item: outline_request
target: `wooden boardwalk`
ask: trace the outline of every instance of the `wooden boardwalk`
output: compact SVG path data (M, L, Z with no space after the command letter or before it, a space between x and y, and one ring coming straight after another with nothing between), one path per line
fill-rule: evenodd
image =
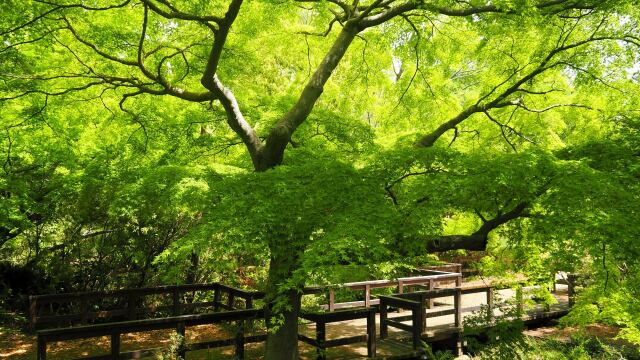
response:
M411 359L423 354L422 350L413 350L412 333L393 327L388 327L388 337L380 340L380 314L376 314L376 358L383 359ZM454 345L461 329L455 327L455 315L449 315L427 318L426 328L421 335L423 341L430 343L441 341L453 340ZM540 305L525 310L522 319L526 325L535 325L540 322L560 317L568 313L569 303L566 288L560 287L554 295L558 303L546 310ZM355 334L367 334L367 324L366 319L357 319L326 325L326 339L328 340L351 336ZM367 357L367 343L348 345L327 349L325 353L327 359L359 359ZM486 295L477 293L462 295L462 308L477 308L483 305L487 306ZM453 298L438 302L430 309L426 309L426 313L435 313L454 309ZM515 300L516 292L510 289L496 290L496 294L503 302ZM316 330L314 324L302 324L299 329L300 333L313 337ZM303 359L315 359L317 355L315 349L307 349L300 354ZM389 312L389 318L400 317L411 315L411 311ZM462 312L462 323L467 318L478 315L473 312ZM495 318L503 314L497 305L492 312ZM411 320L401 322L410 327Z
M431 343L460 352L463 346L460 335L465 322L471 322L473 318L481 321L483 327L492 327L496 319L519 317L530 325L566 314L570 306L569 301L576 284L572 281L556 287L557 304L546 309L538 305L529 309L524 305L530 296L527 288L523 288L521 282L515 283L515 289L498 290L486 283L463 283L460 274L431 271L433 275L387 280L379 280L342 284L347 289L364 292L364 300L341 303L334 302L333 289L329 293L329 302L325 307L326 311L302 311L301 316L302 322L298 330L301 349L301 359L352 359L370 357L381 359L413 359L422 354L422 342ZM193 284L189 285L143 289L131 289L105 294L86 293L46 295L32 298L32 324L64 320L85 323L96 316L124 315L134 319L140 311L146 311L137 300L151 294L171 292L172 305L164 307L175 314L201 306L213 306L213 312L95 324L37 331L38 360L46 360L47 346L53 342L110 336L110 355L89 356L83 359L106 359L119 360L148 357L157 349L144 349L122 352L121 337L125 334L148 331L173 329L184 337L186 329L199 325L226 324L236 332L227 334L227 338L194 343L188 342L179 347L179 354L188 359L201 359L201 350L221 349L226 355L241 359L262 359L265 334L256 334L251 324L264 319L264 310L252 308L253 300L261 298L264 294L237 289L221 284ZM40 315L37 307L46 302L80 301L79 313ZM126 308L93 312L88 310L89 300L106 296L120 298L124 296ZM213 301L182 303L180 292L198 291L213 290ZM371 289L397 288L396 294L374 296ZM313 294L320 292L320 288L307 288L304 293Z

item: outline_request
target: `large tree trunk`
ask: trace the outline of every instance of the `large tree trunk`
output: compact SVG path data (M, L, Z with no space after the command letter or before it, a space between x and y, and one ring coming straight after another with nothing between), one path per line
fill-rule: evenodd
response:
M300 310L301 296L296 291L291 291L284 295L280 295L288 297L288 302L292 308L286 311L275 314L267 312L269 328L276 324L269 323L273 320L279 321L283 319L282 323L278 322L276 332L269 332L266 343L265 360L296 360L299 358L298 349L298 318Z
M270 262L269 275L267 293L267 310L265 314L269 332L266 343L265 360L298 360L298 318L300 310L301 294L295 289L289 289L283 292L278 288L283 284L291 279L294 270L298 268L298 251L289 248L289 252L272 250ZM285 309L275 303L287 305Z

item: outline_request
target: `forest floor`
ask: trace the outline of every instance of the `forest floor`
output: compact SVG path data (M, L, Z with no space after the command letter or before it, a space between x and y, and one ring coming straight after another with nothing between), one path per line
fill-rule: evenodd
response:
M603 324L593 324L591 325L587 325L583 330L573 327L567 327L561 328L556 326L542 327L524 331L523 334L530 337L544 339L550 339L568 343L572 341L573 337L577 334L584 336L585 338L596 339L610 345L618 347L637 348L635 345L625 340L617 338L621 328Z
M36 336L17 330L0 327L0 359L15 360L36 360ZM48 358L55 359L70 359L109 353L110 338L105 336L91 339L61 342L50 344L47 351ZM148 332L127 334L122 336L122 351L130 351L140 349L163 347L168 347L171 343L171 335L176 331L170 330L160 330ZM223 327L211 325L191 326L186 334L187 342L197 342L232 337ZM188 353L188 359L201 359L214 360L231 358L233 351L233 346L212 350L205 350ZM259 351L254 343L246 347L248 357L254 358L251 353Z

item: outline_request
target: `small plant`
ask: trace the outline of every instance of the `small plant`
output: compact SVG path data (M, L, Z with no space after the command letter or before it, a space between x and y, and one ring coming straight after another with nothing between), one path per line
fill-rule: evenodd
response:
M547 312L551 306L559 302L557 300L549 290L543 287L533 289L531 293L531 297L534 302L543 306Z
M497 359L506 358L516 349L526 349L526 344L525 339L521 332L524 328L524 324L520 319L520 309L516 303L508 303L500 306L501 314L496 316L488 306L483 305L479 311L465 317L463 333L463 337L467 344L468 349L473 353L480 354L489 354L487 358L493 358ZM496 304L500 303L498 295L494 293L493 303ZM483 342L478 339L484 337L486 336L486 341Z
M420 359L427 360L452 360L456 358L451 351L437 351L434 353L430 345L422 340L421 346L425 353Z
M173 333L170 337L170 341L169 348L156 353L155 360L184 360L180 355L181 350L185 344L185 340L183 336L179 334Z

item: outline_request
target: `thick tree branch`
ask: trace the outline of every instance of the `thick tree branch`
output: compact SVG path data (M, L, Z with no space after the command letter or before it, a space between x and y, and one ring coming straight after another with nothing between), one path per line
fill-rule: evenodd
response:
M483 225L476 231L469 235L445 235L433 238L426 239L426 247L429 252L437 252L462 249L473 251L485 251L487 245L489 233L504 224L508 222L526 215L525 210L530 206L530 202L521 202L511 210L503 214L498 214L496 217L489 220L483 220Z
M261 171L268 169L281 163L283 156L284 150L289 142L292 135L299 125L303 123L311 112L316 102L322 93L324 86L346 52L348 48L358 33L358 29L353 23L346 23L332 46L304 88L296 103L270 131L266 143L259 166L256 170Z
M213 76L213 92L222 105L225 110L228 125L235 133L239 135L249 152L255 167L260 162L259 156L263 146L261 140L255 131L245 119L242 113L238 103L233 93L223 85L215 74Z
M456 126L474 114L483 110L479 106L474 104L461 112L453 118L442 124L436 129L429 134L422 137L416 145L419 147L430 147L446 132L452 129L456 128Z

